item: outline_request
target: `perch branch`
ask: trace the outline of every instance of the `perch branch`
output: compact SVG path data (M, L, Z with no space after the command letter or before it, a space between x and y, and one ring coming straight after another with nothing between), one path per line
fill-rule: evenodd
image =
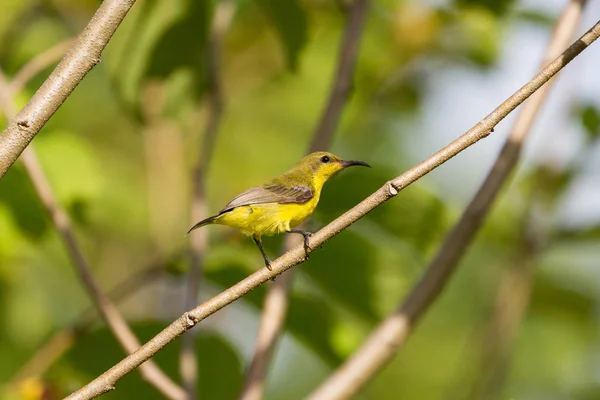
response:
M78 273L82 283L93 303L121 345L128 353L132 353L141 345L125 320L111 301L102 292L94 279L89 266L77 241L73 232L68 214L57 202L49 182L39 162L33 146L25 149L21 158L26 171L35 191L48 213L52 222L60 237L70 258ZM141 373L144 379L154 386L169 399L183 399L184 392L153 362L141 367ZM8 118L14 117L16 111L7 81L0 68L0 96L2 109Z
M309 399L347 399L358 393L397 352L408 337L418 320L442 291L456 267L460 259L475 236L494 200L516 164L520 154L522 144L551 86L546 84L524 106L517 118L509 136L489 174L455 226L448 234L440 250L429 266L421 280L415 285L405 300L396 311L379 325L360 348L311 395ZM569 43L579 21L584 1L574 0L566 8L558 22L542 63L542 67L559 54L562 49ZM600 22L544 69L525 88L539 78L550 79L557 71L554 66L568 60L572 59L572 55L592 43L600 33ZM479 126L502 109L502 106L480 122ZM549 70L555 71L551 76ZM524 92L522 88L517 94Z
M481 121L461 136L439 151L399 176L387 182L383 186L360 203L314 234L311 238L309 244L312 249L317 248L372 210L398 194L398 192L491 133L494 127L519 105L539 89L595 40L600 36L600 21L539 73ZM303 244L290 250L272 263L272 271L263 268L192 310L185 313L135 352L118 363L84 387L70 395L67 399L91 399L111 390L118 381L147 360L168 344L203 320L246 294L268 280L304 261L306 254ZM427 284L423 293L430 293L438 284L431 287ZM431 298L426 296L415 299L421 304ZM400 324L406 324L406 319L402 318Z
M336 72L327 103L323 110L319 123L315 129L308 153L329 148L344 107L350 97L353 77L358 54L359 43L369 8L369 0L355 0L347 11L347 20L344 32L340 43ZM266 379L276 345L280 338L287 313L289 297L294 271L290 270L281 276L270 286L265 299L253 355L246 377L245 385L239 398L241 400L258 400L263 399ZM303 242L301 237L294 235L288 235L285 240L284 253Z
M11 384L15 385L29 377L40 376L68 351L73 345L75 340L88 332L98 318L95 306L91 306L86 309L68 326L55 333L47 342L43 344L19 370L11 380ZM138 272L130 276L111 290L107 291L107 295L114 303L118 303L133 295L143 288L160 278L164 276L165 270L164 263L160 263L149 267Z

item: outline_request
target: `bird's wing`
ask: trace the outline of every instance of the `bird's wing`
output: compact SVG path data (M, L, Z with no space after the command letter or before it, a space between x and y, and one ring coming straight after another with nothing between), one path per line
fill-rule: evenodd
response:
M294 185L290 187L275 183L271 183L267 185L250 188L237 196L222 209L221 213L229 211L234 208L248 205L257 204L272 203L287 204L296 203L300 204L309 200L314 196L314 192L310 187L301 185Z

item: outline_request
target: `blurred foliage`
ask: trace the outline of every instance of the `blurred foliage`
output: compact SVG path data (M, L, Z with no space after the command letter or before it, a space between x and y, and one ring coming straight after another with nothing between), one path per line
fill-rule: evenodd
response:
M590 140L596 140L600 134L600 110L592 104L588 104L580 107L578 111L579 111L581 122Z
M207 44L216 1L172 0L138 0L104 53L102 59L33 142L56 196L72 217L78 239L103 289L112 287L163 257L168 273L159 281L137 292L119 306L143 342L181 314L187 266L185 233L189 227L191 167L196 161L208 112L205 105ZM524 214L535 191L549 230L549 242L538 256L531 305L519 334L504 394L511 398L598 398L597 321L600 287L596 278L600 222L590 218L584 227L562 222L561 206L599 147L599 106L588 99L574 102L568 136L585 143L575 163L529 163L498 201L449 286L400 354L366 390L361 398L464 398L478 377L477 350L471 341L487 320L500 274L512 261L520 241ZM325 225L417 161L412 145L419 142L436 151L440 145L418 128L433 97L432 79L453 70L494 73L506 46L507 34L518 27L536 27L549 35L556 12L547 7L532 8L515 1L461 0L438 2L378 0L371 6L351 95L335 138L333 151L341 156L368 161L374 168L349 170L327 184L310 229ZM223 42L221 74L226 107L207 179L207 203L214 212L237 193L290 167L303 154L330 89L347 10L345 1L237 0L235 16ZM427 178L411 186L314 252L306 263L298 267L285 327L286 336L272 369L266 398L302 398L357 347L379 321L391 312L420 275L463 208L454 195ZM70 325L90 303L21 165L15 165L0 183L0 399L55 399L67 394L120 360L124 354L103 324L94 325L42 375L11 383L17 371L54 333ZM201 397L209 399L235 399L241 386L268 283L202 323L196 330ZM10 79L29 60L53 45L76 35L95 11L97 0L3 0L0 4L0 65ZM210 243L206 256L202 300L235 283L261 266L261 257L251 241L223 227L206 228ZM135 373L128 375L107 398L161 398ZM177 342L157 354L156 362L179 381ZM24 104L52 69L50 65L15 95L19 106ZM282 237L265 238L266 250L273 255L281 248ZM482 160L471 168L486 172L490 160ZM478 182L459 182L474 192ZM456 102L470 93L456 93ZM435 118L449 118L439 109Z

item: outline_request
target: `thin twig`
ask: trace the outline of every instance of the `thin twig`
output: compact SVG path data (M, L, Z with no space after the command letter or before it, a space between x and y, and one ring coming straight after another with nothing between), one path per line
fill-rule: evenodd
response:
M516 164L519 156L522 144L551 86L546 84L526 104L517 118L509 136L490 172L456 225L448 234L440 250L429 266L424 275L397 310L377 327L360 348L311 395L310 399L347 399L359 392L385 364L391 360L405 341L418 320L442 291L482 223L494 200ZM560 50L568 44L577 26L583 5L584 0L573 0L567 7L559 20L542 65L560 54ZM541 73L516 94L523 93L523 89L540 78L548 80L559 70L554 66L568 62L579 48L587 46L600 35L600 21L552 63L543 69ZM480 126L503 110L502 105L476 126ZM555 71L550 76L549 70Z
M315 129L308 153L329 148L344 107L350 97L353 77L358 54L359 43L369 8L370 0L355 0L347 10L346 25L340 44L336 72L327 103L324 108L319 123ZM290 270L280 276L270 287L265 298L253 356L246 377L244 387L239 397L240 400L258 400L263 398L264 394L266 379L275 348L280 338L287 313L289 302L289 294L293 280L294 270ZM285 238L284 253L303 242L301 237L295 235Z
M36 56L26 64L15 74L10 83L9 89L13 95L19 93L30 80L42 71L61 59L67 51L73 45L74 39L71 38L59 43Z
M101 53L136 0L104 0L86 27L65 56L49 77L21 111L13 118L0 136L0 180L40 130L84 77L101 59Z
M314 234L309 243L311 249L317 248L374 209L398 194L398 192L472 145L489 135L497 124L541 87L600 36L600 21L587 32L556 59L532 79L476 125L447 146L401 175L388 182L360 203ZM304 261L306 256L306 250L302 244L290 250L272 263L272 271L263 268L192 310L184 314L136 351L85 386L68 397L70 399L89 399L94 398L113 388L118 381L148 359L173 340L193 327L198 323L272 278ZM407 319L401 319L400 324L405 324ZM428 297L418 299L420 303ZM395 320L391 324L399 324Z
M235 3L229 0L219 0L215 10L206 52L206 80L208 84L207 93L208 118L205 128L200 155L192 175L194 188L191 211L192 224L197 222L206 217L207 211L205 196L205 189L206 173L211 160L223 110L223 97L220 73L222 39L232 20L236 7ZM206 230L200 230L190 237L190 270L188 275L184 310L190 309L197 305L199 285L202 276L203 256L208 240ZM187 335L182 340L182 345L180 361L180 371L188 399L197 399L198 366L195 348L195 336Z
M57 332L45 343L35 353L19 370L13 377L11 381L13 385L26 379L33 376L40 376L58 360L67 351L74 345L75 339L87 334L98 318L96 307L90 306L79 314L70 325ZM156 280L164 276L165 270L164 263L157 263L130 276L106 293L113 303L118 303L125 300Z
M132 353L141 345L123 317L108 297L105 296L91 274L91 270L73 233L69 217L65 210L57 202L49 182L38 160L34 148L30 146L23 153L21 159L35 191L48 213L54 226L57 231L74 266L75 266L84 287L87 291L94 305L126 352ZM142 366L140 371L143 378L170 399L185 399L183 390L164 373L155 363L151 362ZM14 117L16 111L5 76L0 69L0 91L2 100L1 105L5 114L10 118Z

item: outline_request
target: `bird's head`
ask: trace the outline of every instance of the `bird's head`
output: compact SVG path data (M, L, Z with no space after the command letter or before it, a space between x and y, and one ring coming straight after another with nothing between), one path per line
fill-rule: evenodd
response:
M313 174L314 179L323 183L343 169L353 166L362 166L371 167L366 162L353 160L344 160L328 152L315 152L306 156L300 160L297 166L304 170L308 170Z

